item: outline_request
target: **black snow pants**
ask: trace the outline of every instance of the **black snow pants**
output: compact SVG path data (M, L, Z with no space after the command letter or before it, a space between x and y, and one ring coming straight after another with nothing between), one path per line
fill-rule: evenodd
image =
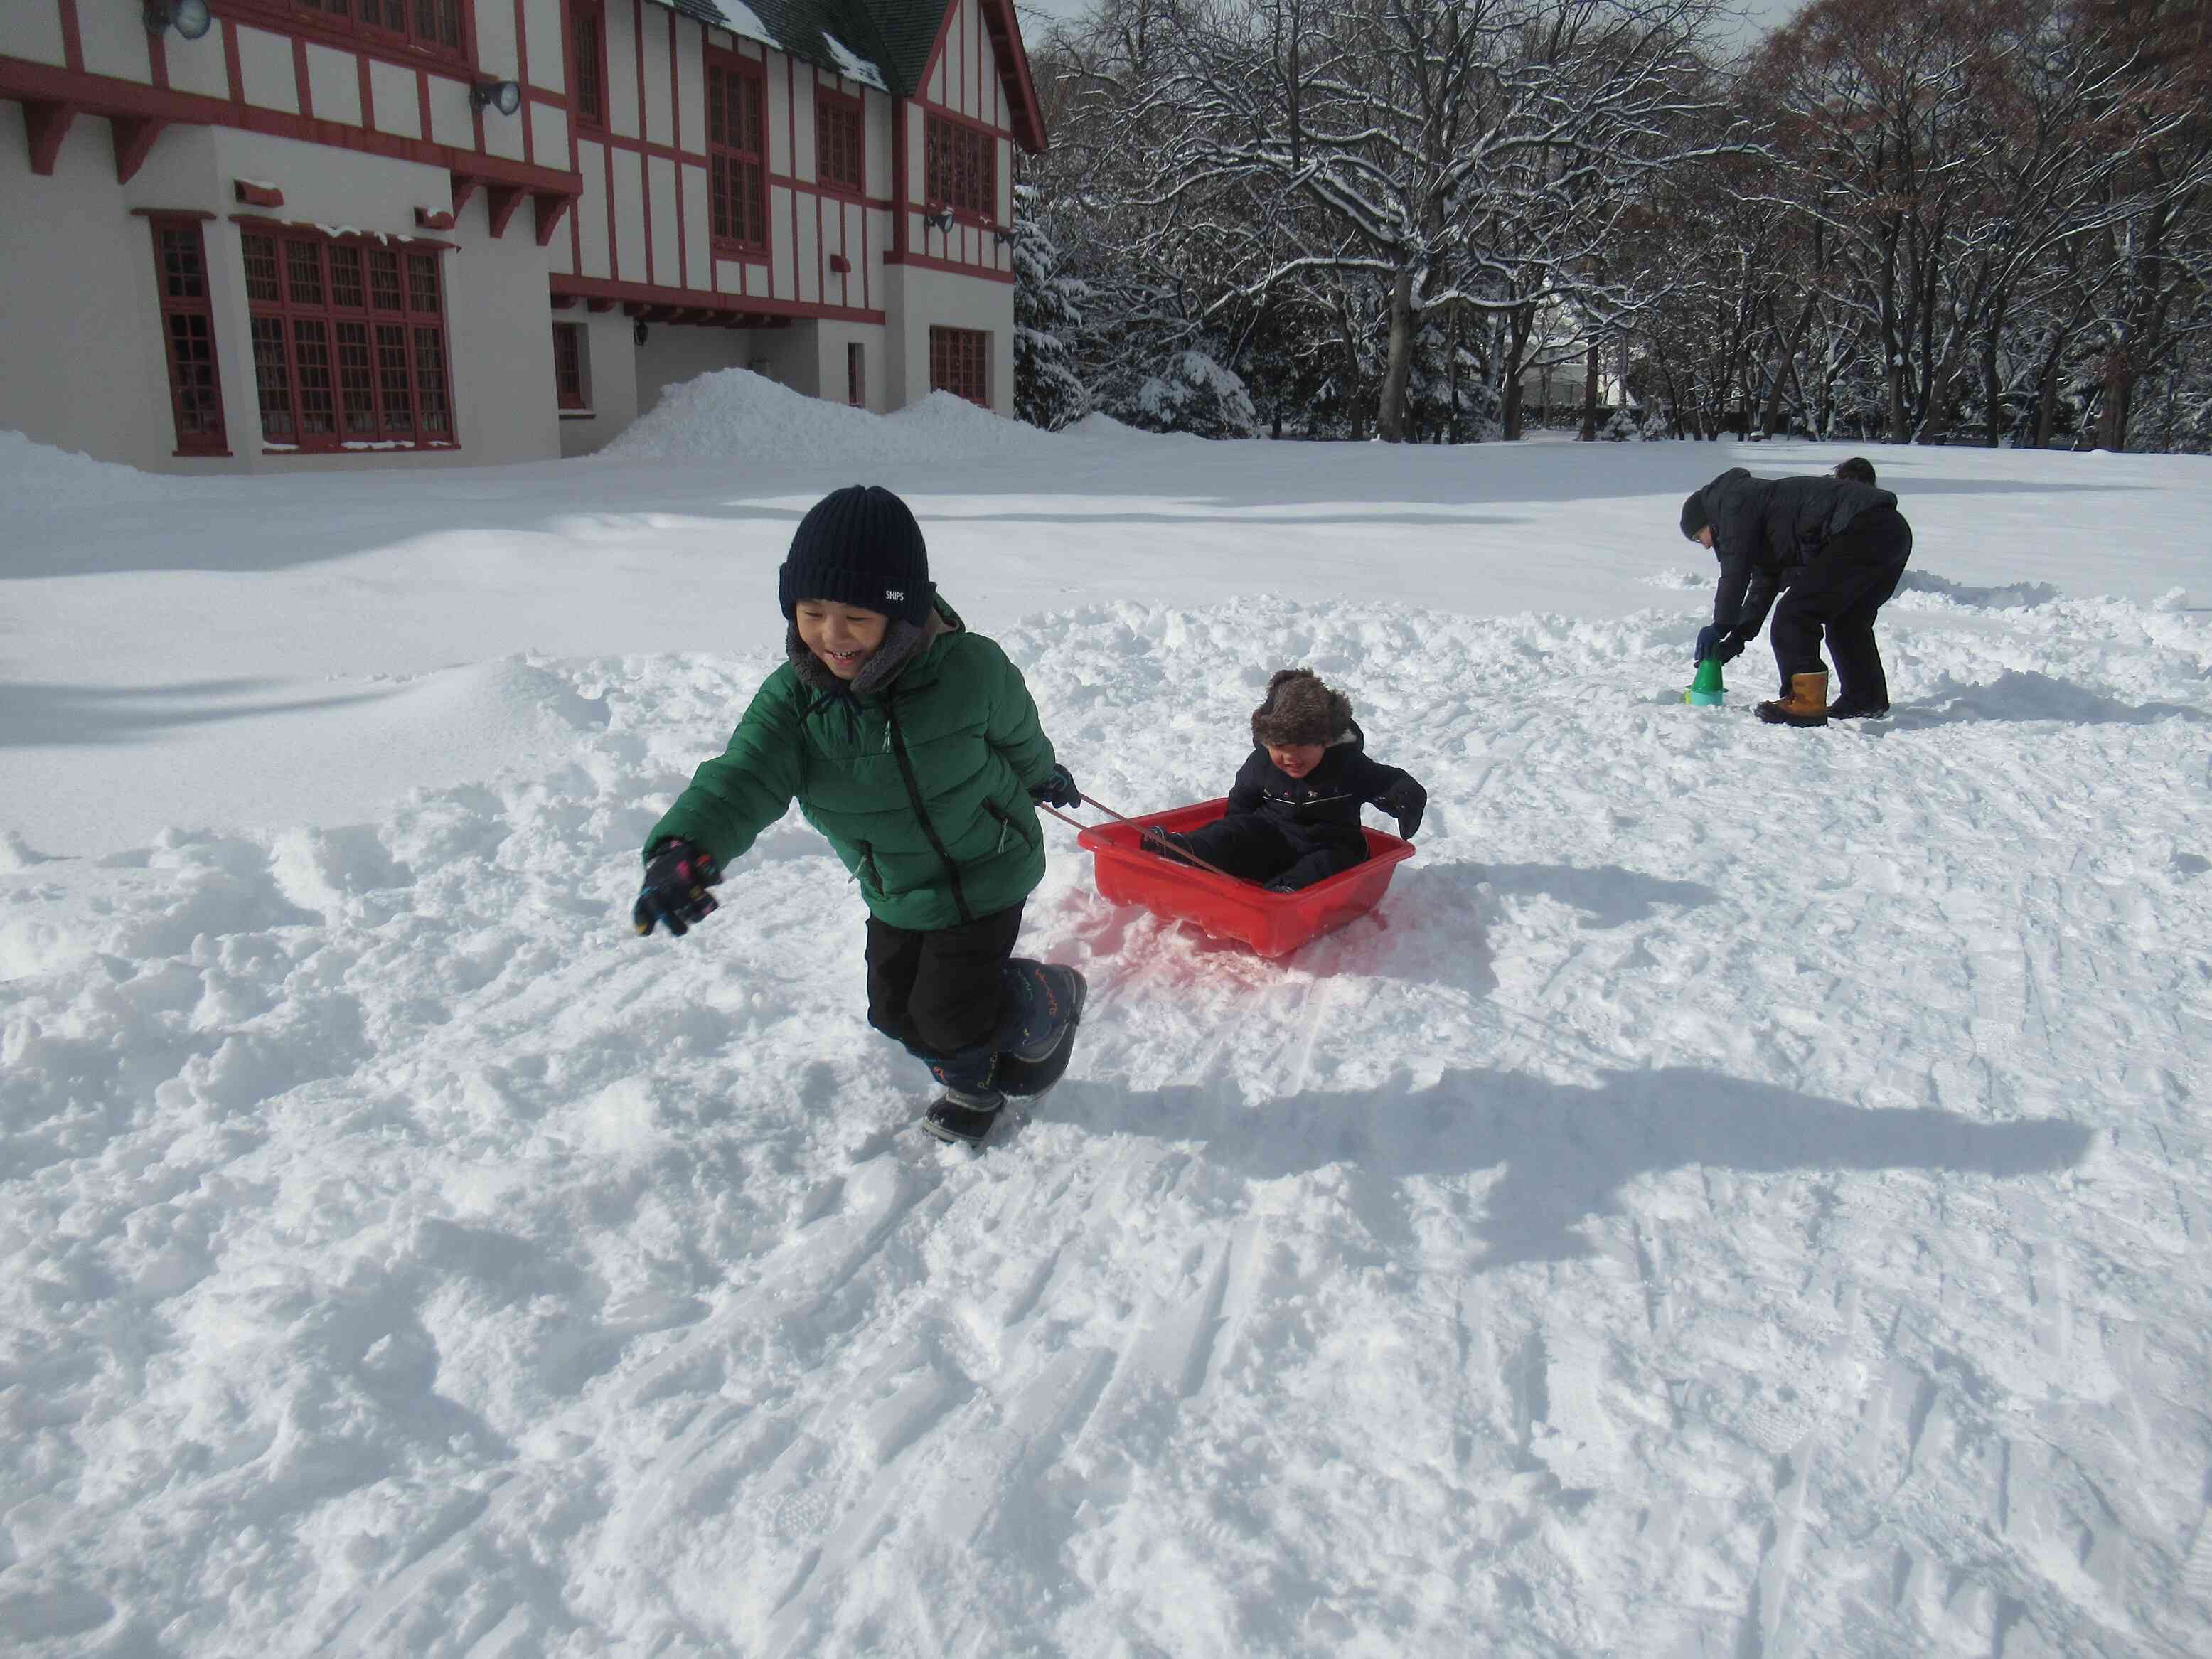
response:
M1913 543L1910 525L1894 507L1882 507L1862 513L1803 566L1775 606L1770 625L1771 640L1780 675L1782 696L1789 696L1792 674L1820 672L1823 632L1838 683L1830 701L1874 709L1886 708L1890 702L1886 676L1874 635L1875 616L1895 592L1907 564Z
M1252 812L1227 817L1174 838L1202 859L1233 877L1271 885L1300 889L1352 867L1368 857L1365 842L1355 828L1346 842L1311 840L1296 836L1264 813ZM1350 844L1351 839L1359 842L1356 852Z
M920 931L900 928L871 917L866 927L868 1023L924 1060L947 1062L947 1081L972 1085L988 1076L995 1037L1006 1014L1006 985L1004 971L1019 933L1024 904L1018 902L1007 908L949 928Z

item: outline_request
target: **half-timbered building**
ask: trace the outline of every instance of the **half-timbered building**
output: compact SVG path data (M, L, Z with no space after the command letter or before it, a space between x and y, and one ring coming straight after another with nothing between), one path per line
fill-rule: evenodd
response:
M672 384L717 368L747 367L805 393L885 412L943 388L1006 415L1012 404L1012 146L1041 151L1046 138L1012 0L8 0L0 76L0 427L99 457L172 471L502 462L585 453L605 444Z

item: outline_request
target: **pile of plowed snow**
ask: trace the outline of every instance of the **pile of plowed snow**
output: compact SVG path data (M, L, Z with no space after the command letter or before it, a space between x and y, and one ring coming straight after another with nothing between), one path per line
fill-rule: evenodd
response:
M18 431L0 430L0 513L65 511L106 504L155 501L204 489L204 480L160 477L122 465L100 461L79 453L37 443Z
M659 402L599 453L611 459L631 460L732 459L752 468L817 467L832 457L839 465L882 466L971 458L989 453L1034 453L1054 442L1054 436L1024 422L1004 418L949 393L940 392L887 416L801 394L750 371L734 368L711 373L668 388Z

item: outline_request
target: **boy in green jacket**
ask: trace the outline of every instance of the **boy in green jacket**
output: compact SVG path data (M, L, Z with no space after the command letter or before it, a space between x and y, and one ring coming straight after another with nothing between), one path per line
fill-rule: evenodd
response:
M902 500L878 485L835 490L801 520L779 577L788 659L760 686L722 755L708 760L646 839L646 878L633 915L641 935L661 923L678 936L718 907L707 890L794 800L860 883L867 907L868 1022L927 1062L943 1091L924 1125L942 1140L981 1142L1008 1095L1042 1093L1065 1069L1087 988L1075 969L1012 956L1025 901L1044 873L1043 840L1034 800L1073 807L1081 797L1044 734L1021 674L994 641L966 629L930 580L922 532Z

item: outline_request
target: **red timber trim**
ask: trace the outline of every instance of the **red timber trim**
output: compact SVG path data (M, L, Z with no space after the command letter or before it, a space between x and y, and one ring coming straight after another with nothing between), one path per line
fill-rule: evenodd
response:
M533 195L534 231L536 242L541 247L549 246L563 215L568 212L574 198L540 192Z
M668 13L671 107L670 111L672 146L680 158L683 154L683 134L681 125L681 57L676 15L673 10ZM688 254L686 191L684 184L684 162L679 159L673 163L679 280L688 284L690 279ZM708 276L710 284L712 276L710 255Z
M514 0L514 21L516 58L515 79L526 90L523 100L515 118L521 125L525 162L535 163L532 114L533 101L526 91L532 85L529 67L526 0ZM467 8L472 14L474 6L471 3ZM480 126L482 112L478 112Z
M799 149L796 135L796 109L797 106L796 60L784 54L787 89L787 154L792 172L795 179ZM793 300L803 298L804 278L800 265L800 249L799 191L794 187L788 191L790 204ZM823 299L819 265L820 252L818 240L816 252L816 276L817 301ZM770 267L770 291L775 288L772 260ZM811 84L814 75L811 65L808 71ZM764 183L763 187L772 191L774 185Z
M307 53L307 48L306 40L295 34L291 40L295 82L295 99L301 115L313 119L314 115Z
M237 27L226 24L221 31L225 63L227 93L229 104L243 107L245 104L242 72ZM426 112L421 131L426 134L430 131Z
M478 64L475 24L475 0L462 0L459 8L462 37L459 51L419 46L410 40L398 40L349 16L337 21L291 0L216 0L221 18L413 68L428 64L462 74L473 73Z
M157 139L168 124L153 118L115 117L110 122L118 185L127 185L145 161Z
M127 210L129 216L176 221L193 221L204 223L216 222L220 216L208 210L140 207Z
M650 124L646 80L644 30L644 0L632 0L634 13L633 32L637 83L639 133L641 138L649 138ZM641 193L646 281L650 284L655 281L650 161L641 155L636 173ZM679 285L683 273L678 271Z
M234 182L234 200L242 204L266 208L277 208L284 205L285 198L281 189L236 179Z
M179 91L0 57L0 98L23 103L36 165L38 131L33 110L58 106L75 114L233 128L427 165L486 180L518 185L526 191L563 195L580 193L579 175L431 143Z
M152 84L158 88L167 89L169 83L167 58L166 32L160 33L148 31L146 36L148 47L149 78Z
M933 114L951 123L973 129L1000 139L1015 139L1017 136L1011 128L994 125L986 121L967 114L951 106L935 103L925 97L917 95L912 101L923 109L927 114Z
M21 104L32 171L39 176L52 176L57 163L59 149L78 110L76 105L64 101L23 98Z
M150 222L157 305L161 327L163 354L171 395L177 457L229 457L204 230L211 216L198 211L170 214L139 212Z
M603 145L603 164L605 171L605 196L607 220L608 268L612 278L621 278L618 217L617 209L614 161L617 149L611 142Z
M733 295L555 274L548 277L551 293L584 297L597 307L599 301L669 308L675 312L740 313L785 319L824 319L878 325L887 320L882 312L785 300L758 295Z
M366 54L357 54L356 58L358 81L358 95L362 113L362 124L365 129L374 130L376 125L374 112L374 77L371 68L371 58Z
M82 71L84 64L76 0L58 0L59 20L66 67L72 71Z
M818 77L814 78L816 151L815 186L821 194L842 201L866 202L866 131L865 101L861 94L845 93L842 78L836 88L821 86ZM860 127L856 156L860 169L860 184L849 186L826 179L822 165L824 106L856 118Z
M252 222L240 215L256 392L264 453L346 453L350 447L449 452L460 448L452 378L451 320L445 307L446 274L438 254L453 245ZM265 268L256 270L256 241L264 243ZM340 254L350 255L350 283L343 279Z
M915 210L909 203L913 182L909 177L907 138L908 100L892 98L891 102L892 173L891 231L890 246L885 252L886 263L893 262L906 251L910 214Z
M988 265L965 264L933 255L886 252L884 262L887 264L904 264L1012 285L1016 279L1013 274Z
M494 240L501 239L525 193L518 187L495 184L486 186L489 234Z
M1031 155L1042 155L1048 148L1048 138L1027 56L1014 15L1012 0L976 0L991 43L994 63L1012 105L1011 124L1005 127L992 127L980 120L975 124L1012 138ZM926 91L933 69L946 50L957 4L948 4L912 100L956 116L961 112L933 103Z
M442 231L453 229L456 222L455 216L452 211L435 210L419 205L414 209L414 219L417 228Z

